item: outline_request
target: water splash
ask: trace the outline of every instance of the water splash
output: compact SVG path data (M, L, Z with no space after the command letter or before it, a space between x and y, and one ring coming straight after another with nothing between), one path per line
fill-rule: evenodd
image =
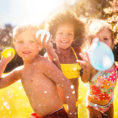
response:
M8 102L4 102L3 105L3 107L4 105L6 109L10 109L10 105L9 107Z
M71 85L70 88L73 89L74 89L74 85Z

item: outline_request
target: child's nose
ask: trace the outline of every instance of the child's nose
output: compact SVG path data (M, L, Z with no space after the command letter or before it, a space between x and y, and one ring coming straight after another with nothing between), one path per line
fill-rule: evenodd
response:
M63 39L64 39L68 40L69 39L69 35L67 34L63 34Z
M67 34L63 34L63 38L67 38Z
M26 43L22 46L24 46L24 48L26 48L30 46L28 43Z

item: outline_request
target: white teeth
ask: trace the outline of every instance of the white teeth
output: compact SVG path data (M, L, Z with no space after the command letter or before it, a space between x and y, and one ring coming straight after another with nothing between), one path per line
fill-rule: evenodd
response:
M62 41L62 43L69 43L66 41Z

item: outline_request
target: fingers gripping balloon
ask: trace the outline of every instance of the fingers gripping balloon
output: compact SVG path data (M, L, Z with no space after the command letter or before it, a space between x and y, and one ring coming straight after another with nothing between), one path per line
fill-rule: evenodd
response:
M6 48L6 49L2 51L1 56L4 56L2 57L7 58L13 54L14 56L15 54L15 50L14 49L10 47L11 48Z
M96 69L101 71L109 69L111 66L112 68L112 66L114 62L114 56L111 49L108 47L110 46L108 46L104 43L103 42L99 42L99 39L97 38L95 39L94 39L89 52L89 56L91 65Z
M50 38L50 33L48 31L44 30L38 30L36 33L36 38L40 37L38 36L41 35L41 40L40 38L41 42L43 42L44 37L46 34L46 41L44 42L48 42Z

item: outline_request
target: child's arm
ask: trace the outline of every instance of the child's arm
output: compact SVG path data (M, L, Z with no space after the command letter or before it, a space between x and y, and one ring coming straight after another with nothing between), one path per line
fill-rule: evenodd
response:
M81 77L82 81L86 83L87 82L91 80L94 75L95 75L97 71L91 66L89 58L87 53L80 53L80 55L82 59L83 60L78 60L79 63L82 68L82 76Z
M47 61L45 61L42 66L46 68L43 68L43 73L49 78L56 83L56 85L60 86L64 89L64 93L66 101L66 102L68 105L69 109L68 114L69 114L69 118L77 118L76 103L75 91L74 87L69 79L68 79L64 76L60 70L60 69L57 68L54 64Z
M51 39L50 34L48 31L42 30L38 30L36 34L36 39L37 37L39 41L46 50L47 52L45 55L46 58L48 55L49 60L51 60L56 66L60 68L60 65L58 57L55 51L51 42L50 41L50 37Z
M0 88L4 88L4 87L8 86L19 79L18 73L18 69L17 71L15 70L11 72L8 74L4 74L4 76L2 76L3 73L7 65L11 59L11 57L7 58L2 58L0 64Z
M48 55L48 58L59 68L60 68L60 64L59 59L53 47L51 42L47 42L49 43L46 43L44 47L45 47Z

